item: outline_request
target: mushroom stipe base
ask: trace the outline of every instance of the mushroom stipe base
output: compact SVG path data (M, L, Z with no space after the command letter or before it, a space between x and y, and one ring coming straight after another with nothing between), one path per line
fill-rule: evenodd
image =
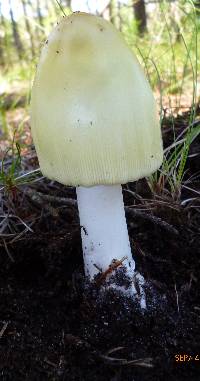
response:
M144 309L146 305L143 289L144 281L142 276L135 272L135 263L131 251L125 214L122 191L121 185L99 185L92 187L77 187L76 190L81 230L82 244L85 272L86 276L93 280L96 275L100 273L99 280L108 281L111 275L113 276L119 266L124 268L126 276L130 283L130 287L120 287L120 291L127 293L130 295L139 297L141 306ZM113 280L112 287L118 287Z

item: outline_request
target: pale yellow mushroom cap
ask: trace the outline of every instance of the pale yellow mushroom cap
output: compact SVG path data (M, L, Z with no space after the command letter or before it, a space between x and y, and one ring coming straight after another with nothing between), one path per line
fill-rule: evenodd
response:
M67 185L77 185L90 186L98 184L119 184L135 180L151 174L161 165L163 154L161 134L153 93L135 56L113 25L101 18L85 13L76 13L63 19L52 31L42 51L32 91L31 108L31 123L33 137L40 164L41 170L45 176Z

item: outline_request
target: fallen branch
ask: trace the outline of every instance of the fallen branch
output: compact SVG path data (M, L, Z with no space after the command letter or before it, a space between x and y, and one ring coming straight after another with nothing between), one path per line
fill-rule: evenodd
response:
M53 207L45 205L44 206L44 201L45 201L51 204L62 205L73 207L77 207L77 202L76 200L71 198L59 197L46 194L36 191L30 188L26 191L26 195L31 198L32 201L43 207L48 210L52 215L57 214L55 208L51 209ZM179 234L178 230L167 222L158 217L151 214L139 211L139 210L128 207L125 207L125 211L131 216L138 217L144 220L150 221L151 222L156 225L157 225L171 233L175 235L179 235Z
M59 197L46 194L34 190L30 188L28 190L27 188L26 195L28 196L34 201L40 204L44 202L42 201L47 201L47 202L59 205L63 205L76 207L77 205L77 201L71 198Z
M129 207L125 207L125 211L130 215L132 216L141 218L141 219L149 221L156 225L160 226L161 227L171 233L175 235L179 235L179 234L178 230L167 222L161 219L161 218L148 213L145 213Z

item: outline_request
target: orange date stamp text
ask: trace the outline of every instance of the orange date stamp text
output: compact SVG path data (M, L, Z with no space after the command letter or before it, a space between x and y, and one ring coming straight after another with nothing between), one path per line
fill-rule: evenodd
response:
M193 354L195 355L183 353L178 353L180 354L176 354L175 353L174 358L177 363L195 362L200 362L200 354Z

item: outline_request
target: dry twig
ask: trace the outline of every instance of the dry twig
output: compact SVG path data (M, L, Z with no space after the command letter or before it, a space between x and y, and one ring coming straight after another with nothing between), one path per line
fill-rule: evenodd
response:
M125 358L118 358L110 356L110 354L114 353L123 349L125 348L120 346L107 351L105 355L100 354L99 357L103 360L110 364L108 365L129 366L137 366L149 368L153 368L154 366L152 363L152 358L137 359L133 360L128 360Z
M0 340L2 338L7 328L8 324L8 322L5 322L1 330L0 331Z
M152 215L148 213L145 213L129 207L125 207L125 211L130 215L136 217L152 222L152 223L161 227L171 233L175 235L179 235L179 233L177 229L173 226L168 223L169 222L164 221L159 217Z

